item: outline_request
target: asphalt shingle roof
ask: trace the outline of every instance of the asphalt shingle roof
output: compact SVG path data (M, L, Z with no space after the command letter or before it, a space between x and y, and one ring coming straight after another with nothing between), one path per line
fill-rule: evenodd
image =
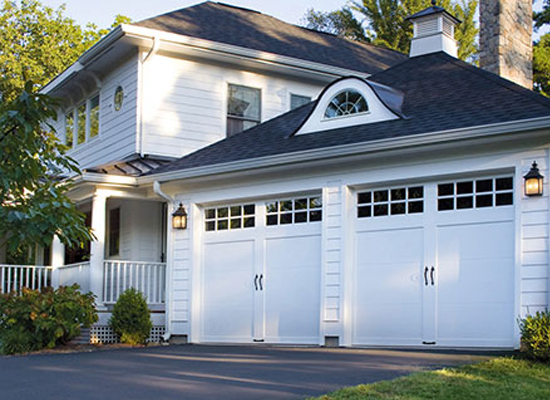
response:
M141 21L135 25L232 45L281 55L373 74L405 60L406 56L402 53L365 43L360 43L341 38L331 34L319 32L287 23L259 12L213 2L206 2Z
M356 143L362 143L380 139L395 138L439 131L541 117L550 115L550 100L500 77L456 59L444 53L437 53L409 59L394 67L373 76L369 79L404 92L403 112L407 118L292 136L313 109L315 101L234 136L225 139L152 171L152 174L268 156Z

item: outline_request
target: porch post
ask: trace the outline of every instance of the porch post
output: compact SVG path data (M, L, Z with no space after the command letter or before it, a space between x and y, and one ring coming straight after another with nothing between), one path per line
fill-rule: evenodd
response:
M54 288L58 287L60 283L59 278L59 267L65 265L65 247L63 243L59 239L57 235L55 235L52 242L51 247L51 255L52 277L52 285Z
M91 227L96 239L91 242L90 263L90 289L97 297L97 304L102 307L103 299L103 267L105 246L106 226L106 209L107 195L97 192L93 195L92 206Z

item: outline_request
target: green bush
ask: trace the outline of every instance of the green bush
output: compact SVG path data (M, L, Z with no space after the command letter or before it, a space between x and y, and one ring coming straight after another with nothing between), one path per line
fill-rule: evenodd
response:
M43 349L66 343L79 335L81 326L88 327L98 320L94 297L92 293L83 294L79 291L80 287L76 284L69 287L60 287L56 290L48 287L38 291L24 288L20 294L13 293L0 295L0 352L7 354L21 353Z
M112 329L119 337L122 343L135 345L140 344L144 344L149 336L152 326L152 322L150 316L150 312L147 306L147 302L141 293L132 288L121 294L113 309L109 324Z
M528 357L539 361L550 362L550 311L547 310L543 312L538 312L533 316L529 316L519 321L521 336L521 349Z

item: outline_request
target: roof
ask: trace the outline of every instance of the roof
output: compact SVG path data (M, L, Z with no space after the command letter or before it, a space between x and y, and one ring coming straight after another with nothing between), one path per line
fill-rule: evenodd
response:
M366 43L361 43L345 39L332 34L320 32L290 24L260 12L215 2L206 2L171 12L138 22L134 25L227 44L339 67L371 74L381 71L406 59L402 53Z
M313 102L238 134L218 142L157 169L152 174L245 160L267 156L287 154L307 150L417 135L427 133L550 116L550 100L496 75L461 61L441 52L412 58L392 68L373 76L368 79L404 92L403 113L408 117L393 120L293 136L315 106Z
M441 7L437 6L432 6L414 14L405 19L410 20L425 17L431 15L443 13L449 17L457 23L461 23L462 21L457 18L453 15L451 14L445 9Z
M85 172L90 172L110 175L127 176L134 177L146 174L151 171L164 165L168 164L171 160L164 158L142 157L137 154L124 161L120 161L90 168L85 169Z

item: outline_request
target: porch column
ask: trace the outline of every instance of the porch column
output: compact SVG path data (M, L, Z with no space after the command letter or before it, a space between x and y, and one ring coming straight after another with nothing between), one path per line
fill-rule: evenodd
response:
M59 280L59 267L65 265L65 247L63 243L59 239L57 235L55 235L52 242L51 247L51 255L52 277L52 285L54 288L58 287L60 283Z
M97 297L96 303L101 306L103 302L103 267L105 247L106 226L106 206L107 196L104 194L96 192L93 197L92 205L91 227L96 239L91 242L90 261L90 289Z

